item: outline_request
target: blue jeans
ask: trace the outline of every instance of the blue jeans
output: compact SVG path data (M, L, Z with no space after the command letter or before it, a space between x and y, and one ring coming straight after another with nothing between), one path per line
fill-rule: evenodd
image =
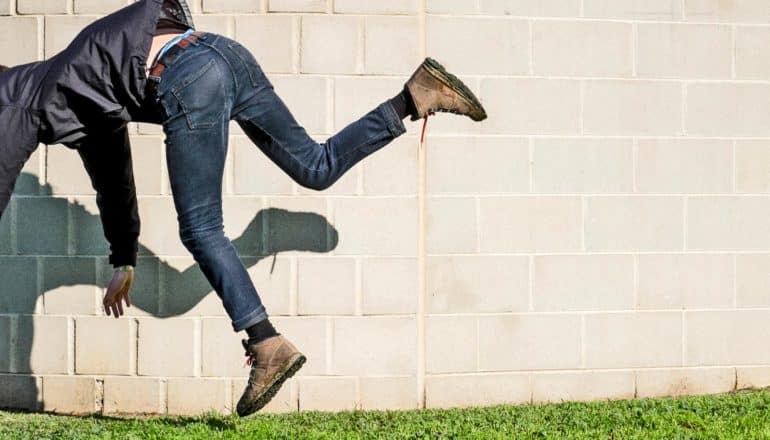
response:
M317 190L328 188L356 163L381 148L406 131L402 121L388 102L383 103L323 143L316 143L298 123L277 94L252 54L237 41L216 33L206 33L178 54L162 73L155 96L147 97L158 104L164 130L168 170L174 202L178 217L180 237L221 299L235 331L240 331L267 318L268 314L249 276L232 243L224 234L222 212L222 180L228 145L228 123L234 119L258 148L300 185Z

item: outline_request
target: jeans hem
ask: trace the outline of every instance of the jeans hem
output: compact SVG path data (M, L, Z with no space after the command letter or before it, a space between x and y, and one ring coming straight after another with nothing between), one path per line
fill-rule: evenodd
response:
M386 101L380 105L381 112L385 119L387 127L393 137L397 137L406 132L406 128L402 120L398 115L396 111L390 101Z
M259 322L268 318L265 307L261 305L261 306L246 316L237 320L233 321L232 325L235 332L239 332Z

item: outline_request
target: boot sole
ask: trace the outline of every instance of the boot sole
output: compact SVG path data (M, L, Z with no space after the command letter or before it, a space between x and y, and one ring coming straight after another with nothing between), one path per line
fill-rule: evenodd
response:
M302 367L306 360L306 356L300 353L291 358L291 359L287 366L276 374L272 381L266 388L266 389L243 414L239 414L239 416L244 417L249 415L261 409L274 397L285 381L291 377Z
M454 75L448 72L442 65L432 58L428 57L423 64L426 70L445 85L457 93L470 104L473 111L470 117L475 121L481 121L487 118L486 112L479 100L471 90L458 78ZM474 116L473 113L479 113L481 116Z

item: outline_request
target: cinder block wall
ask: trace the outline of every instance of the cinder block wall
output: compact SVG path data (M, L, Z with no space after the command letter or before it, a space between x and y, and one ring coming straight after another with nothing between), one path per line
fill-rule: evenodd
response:
M191 0L197 28L234 37L252 50L297 118L321 140L396 92L425 54L436 57L478 92L491 117L480 125L452 116L431 118L426 148L418 149L419 124L410 123L408 134L354 168L329 190L319 193L296 186L233 125L225 183L226 232L237 246L276 325L308 355L309 362L281 391L265 411L416 408L709 393L770 384L770 49L770 7L759 0ZM0 405L65 412L198 413L203 410L231 411L245 383L242 351L218 300L179 241L159 126L131 125L142 220L141 255L129 316L118 320L104 315L99 302L111 270L92 191L77 154L61 146L40 147L27 165L0 231ZM45 58L59 51L87 23L127 3L123 0L1 0L0 5L0 63L13 64Z

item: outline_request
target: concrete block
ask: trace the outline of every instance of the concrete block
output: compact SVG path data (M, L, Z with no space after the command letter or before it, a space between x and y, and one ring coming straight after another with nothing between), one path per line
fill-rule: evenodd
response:
M235 15L235 39L251 52L262 70L271 73L286 73L295 71L295 61L298 55L297 41L299 29L299 18L288 15ZM272 44L264 44L269 40Z
M431 373L450 373L473 372L478 370L478 324L476 316L469 316L453 315L449 316L429 315L426 320L425 337L426 372Z
M430 140L431 144L427 151L427 191L434 194L455 193L524 193L529 191L529 142L523 138L501 137L443 137Z
M612 313L589 314L585 316L585 333L584 346L585 368L622 368L682 366L682 314L678 312L620 312Z
M70 370L73 362L71 344L73 329L69 317L56 317L21 315L18 318L17 334L14 343L16 366L15 370L20 373L53 374L67 374Z
M126 375L134 372L136 361L136 354L135 323L129 319L116 319L112 317L78 317L75 321L75 374L109 374ZM121 394L126 392L121 390Z
M733 151L732 142L724 140L664 139L640 139L637 146L636 171L636 183L639 192L662 193L724 193L732 191L733 181Z
M480 256L429 256L427 260L426 280L428 296L426 306L430 313L507 312L528 310L529 270L529 258L514 256Z
M469 15L479 13L479 4L478 0L427 0L426 5L426 12L430 14L467 14Z
M531 399L530 377L528 373L501 373L497 374L474 374L431 376L426 376L426 408L458 408L507 404L518 404L529 403Z
M335 318L334 323L332 371L338 375L354 374L367 375L388 375L411 374L415 371L417 351L416 324L415 319L410 317L353 317L349 318Z
M770 97L770 85L758 83L721 83L695 83L687 85L687 106L686 125L688 134L698 136L764 137L770 134L770 109L765 105Z
M527 73L529 69L530 45L528 24L524 21L514 21L507 19L457 17L446 16L429 16L427 20L427 53L443 64L448 70L456 74L492 75L510 75Z
M339 13L366 14L380 14L384 15L397 14L416 14L418 11L418 0L373 0L365 2L361 2L356 0L334 0L334 12Z
M406 377L360 377L360 393L361 409L366 410L409 410L418 408L417 395L417 385L415 376L410 376Z
M43 298L46 314L68 314L91 315L98 314L102 309L101 300L104 290L103 286L97 286L96 279L96 259L89 257L44 257L42 261L43 269Z
M417 67L421 61L419 47L415 42L419 40L419 21L417 17L397 17L373 16L365 18L365 30L364 71L369 74L411 74Z
M164 144L162 137L150 136L133 136L130 141L132 146L132 160L136 190L137 194L146 195L158 195L162 194L165 181L167 177L162 175L162 170L164 163L164 159L162 151Z
M170 378L167 385L168 407L168 414L197 416L211 411L226 415L232 411L230 391L230 381L223 379L176 378Z
M302 258L297 261L298 271L297 289L298 293L298 311L300 315L319 314L323 315L346 314L352 314L355 310L356 278L356 263L354 258L330 258Z
M108 414L115 413L126 413L133 414L137 413L156 414L165 413L165 406L162 399L160 379L154 378L120 377L108 376L104 378L104 413Z
M481 128L487 134L540 134L544 135L577 134L580 130L580 82L575 80L531 78L490 78L481 80L481 100L489 116Z
M363 178L363 188L365 195L415 195L418 190L418 157L417 140L409 136L402 136L366 158L361 163Z
M364 69L363 49L364 21L362 17L331 16L302 16L300 67L300 72L304 73L347 74L363 73Z
M739 0L727 2L716 0L688 0L685 4L685 16L687 20L694 21L714 21L730 23L740 22L751 23L760 23L764 24L770 21L770 11L763 0Z
M533 192L538 193L628 193L633 191L633 147L631 139L570 138L539 138L534 140L532 169L533 179Z
M736 372L734 368L681 368L679 369L652 369L636 371L636 381L637 397L643 398L656 397L667 397L687 395L695 395L725 393L735 389L736 379Z
M100 211L97 205L95 196L78 196L70 198L72 201L69 207L73 228L71 228L74 244L74 253L78 255L92 255L110 256L110 245L105 236Z
M427 216L426 221L427 234L426 241L427 252L434 254L449 253L475 253L478 247L477 200L473 198L464 198L452 197L446 198L432 197L427 200L426 212Z
M579 368L581 359L580 316L569 314L517 314L513 315L479 315L479 369L483 371L554 369L564 369Z
M736 389L745 389L749 388L758 389L770 386L770 368L762 366L756 367L739 367L735 368L736 372Z
M266 222L267 212L261 198L248 196L244 197L238 196L233 197L224 196L222 202L224 229L225 234L232 242L239 256L243 257L250 256L262 256L266 254L266 240L264 226Z
M682 2L679 0L583 0L584 15L587 17L632 19L637 20L662 20L666 21L682 19Z
M233 154L233 160L235 168L234 190L235 194L253 195L272 194L283 194L287 195L292 193L294 181L264 154L246 136L235 136L232 144Z
M338 241L338 232L330 225L331 220L327 207L327 199L318 197L284 197L286 198L268 198L269 209L265 212L267 244L265 254L274 254L279 252L283 255L307 256L308 252L319 253L326 253L336 248Z
M63 14L67 12L67 4L66 0L22 0L18 1L17 10L18 14Z
M274 259L270 257L260 259L248 257L250 258L241 258L259 295L261 301L270 315L286 315L290 314L290 299L293 274L291 258L278 258Z
M634 306L634 261L631 255L566 255L562 256L534 256L533 286L532 291L534 310L556 312L578 310L590 311L607 310L631 310Z
M334 226L339 232L339 243L336 249L337 253L342 255L359 254L412 256L416 255L417 233L418 226L417 217L417 202L415 198L332 198L334 209Z
M675 136L682 134L682 84L675 82L626 80L588 80L584 85L583 132L590 135L642 135ZM656 109L651 113L650 108Z
M37 307L39 293L37 287L37 259L34 257L17 257L9 256L7 257L0 257L0 277L3 281L0 285L0 313L16 313L29 314L34 313Z
M735 72L737 78L746 79L754 79L763 80L770 77L770 51L765 43L770 39L770 29L763 27L756 27L740 26L735 28Z
M97 19L97 16L90 16L58 15L44 16L45 27L44 44L44 52L46 59L51 57L64 50L82 29Z
M225 316L225 311L222 302L201 270L199 265L190 257L184 258L167 258L161 263L160 274L162 282L160 316Z
M243 333L235 333L232 328L230 320L225 318L202 318L201 323L201 375L205 377L220 377L227 376L234 377L247 376L249 369L244 367L245 357L244 350L241 344L241 338L248 337ZM277 329L278 333L282 331Z
M562 251L581 250L582 222L582 206L580 198L574 197L485 197L480 200L480 248L482 252Z
M632 26L628 23L590 21L580 22L556 21L534 21L532 25L532 64L534 73L539 75L621 77L629 77L632 73L633 52L632 45Z
M365 315L390 314L414 314L417 309L417 301L418 277L417 262L415 258L402 258L374 257L362 259L362 310Z
M202 0L202 12L207 13L234 13L245 14L263 12L262 8L263 2L259 0L229 0L225 1L217 0Z
M585 246L587 250L604 251L621 251L636 250L643 251L666 250L682 250L684 246L684 204L682 198L659 196L614 197L590 197L586 199L585 216Z
M735 189L738 192L749 193L770 193L770 143L763 141L737 141L735 153Z
M333 336L326 330L332 326L327 326L327 320L322 318L308 317L277 317L271 319L277 330L296 346L298 350L305 354L307 360L301 369L297 374L298 376L309 375L320 375L326 373L327 359L327 340Z
M356 389L356 379L353 377L305 377L298 381L299 387L299 411L351 411L357 408Z
M676 254L672 255L638 255L638 282L637 307L643 309L680 309L729 308L733 307L735 273L733 265L733 256L724 254Z
M50 160L47 170L47 183L51 185L53 190L53 195L72 195L76 194L87 195L91 195L96 194L92 186L91 181L80 157L76 151L60 145L46 147L47 160Z
M741 254L736 256L736 302L738 307L744 307L748 308L755 307L760 308L770 307L770 255L756 254Z
M75 14L104 14L111 13L127 5L125 0L74 0L74 10Z
M637 28L637 75L645 77L686 78L731 78L733 50L730 26L714 25L703 25L667 23L665 24L639 24Z
M579 372L537 372L532 374L532 403L558 403L566 401L581 401L631 399L634 397L634 371L583 371Z
M5 373L13 372L14 368L12 364L12 354L13 346L16 342L16 338L14 336L17 326L15 319L11 316L0 316L0 353L5 354L0 359L0 372Z
M29 410L35 411L40 409L40 404L41 396L39 391L41 388L42 382L39 377L24 375L0 375L0 387L3 391L0 395L0 408L7 408Z
M764 220L770 213L770 199L763 197L693 197L688 200L687 225L687 248L715 250L720 249L756 250L765 250L770 242L770 229Z
M270 0L268 6L268 12L325 12L327 7L327 0Z
M3 53L3 64L11 66L32 62L38 60L38 49L42 43L38 39L38 28L43 25L40 19L33 17L22 17L13 16L9 17L0 17L0 53Z
M486 14L528 16L547 16L570 17L577 17L580 12L580 3L576 0L531 0L517 1L513 2L509 0L480 0L479 4L482 12Z
M45 376L42 378L43 386L43 410L58 413L81 414L92 414L99 410L96 379L92 377L52 376Z
M186 248L182 244L179 233L179 228L176 210L171 196L157 197L139 196L138 201L138 211L141 219L153 219L151 227L141 228L140 239L143 246L140 250L140 255L186 256L190 255Z
M685 312L684 324L685 338L685 346L684 359L685 366L699 366L703 365L718 366L761 365L770 363L770 354L763 349L770 334L770 330L766 324L770 314L767 310L730 310L726 311L711 311Z
M15 207L17 218L22 219L38 219L38 221L30 222L17 222L17 245L19 254L34 255L38 254L49 255L66 255L68 246L68 200L61 198L25 198L17 199Z
M197 333L199 324L196 320L188 319L168 319L164 320L148 318L140 318L138 322L138 353L137 374L144 376L194 376L197 372L198 366L200 361L198 352L200 345Z
M276 91L299 123L311 134L319 134L328 132L327 126L329 102L330 79L321 77L293 76L282 76L271 79ZM252 154L261 154L251 141L242 143L251 145ZM289 177L284 174L284 179Z

